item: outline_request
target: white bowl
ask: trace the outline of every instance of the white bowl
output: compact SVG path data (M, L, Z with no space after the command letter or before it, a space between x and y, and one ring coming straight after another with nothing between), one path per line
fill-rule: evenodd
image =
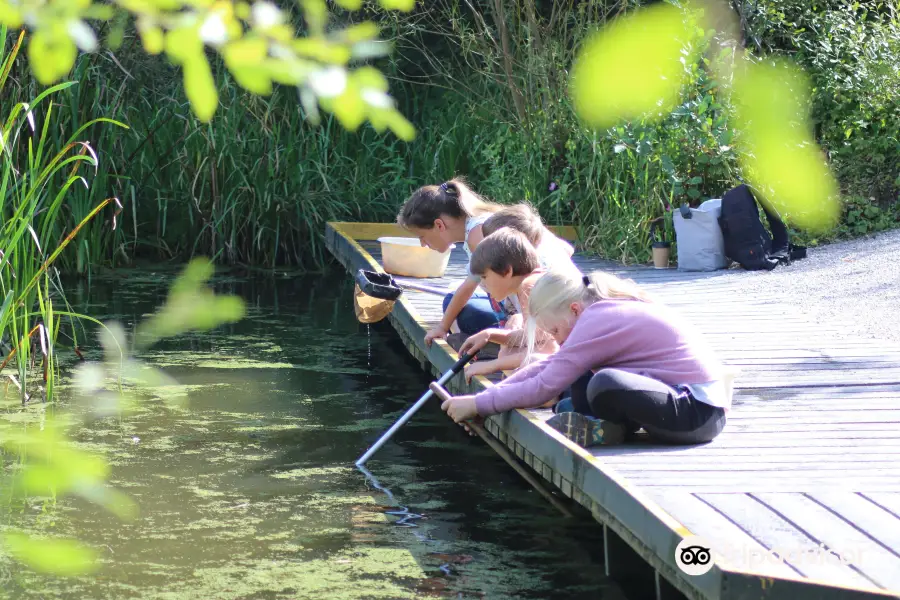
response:
M418 238L400 237L382 237L377 240L381 245L383 266L386 272L395 275L422 278L442 277L448 264L451 251L456 245L452 244L447 251L440 253L422 246Z

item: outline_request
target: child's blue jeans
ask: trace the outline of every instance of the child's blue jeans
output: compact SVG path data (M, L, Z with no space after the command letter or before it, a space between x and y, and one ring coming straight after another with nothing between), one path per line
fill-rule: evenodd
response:
M457 324L461 332L467 335L472 335L486 329L500 326L506 317L504 313L495 310L488 295L484 292L476 291L456 318ZM443 300L443 310L446 311L455 293L448 293Z
M570 396L566 396L555 405L552 409L554 413L571 412L575 412L572 400ZM594 418L587 415L589 419L590 418Z

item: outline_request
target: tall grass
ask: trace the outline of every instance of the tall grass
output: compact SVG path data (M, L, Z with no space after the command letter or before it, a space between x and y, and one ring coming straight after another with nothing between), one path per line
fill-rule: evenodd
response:
M114 57L108 52L80 57L72 77L77 84L60 92L57 124L50 129L56 147L96 114L127 123L131 130L93 126L87 131L97 143L101 166L90 189L75 185L66 204L66 224L75 224L109 194L122 198L125 209L118 229L109 228L108 219L89 222L79 240L60 257L60 269L89 274L93 265L143 258L179 261L201 253L221 263L254 265L270 269L282 266L321 267L326 259L321 241L325 222L333 219L390 221L414 187L464 174L478 190L502 202L531 201L549 222L579 225L585 245L603 255L626 263L649 260L648 224L684 202L694 204L721 194L740 180L726 116L730 108L702 64L686 60L684 104L658 124L634 123L604 131L592 131L579 122L567 98L568 70L581 40L594 27L642 3L638 0L593 0L573 6L516 0L500 14L493 14L494 2L439 0L407 17L381 20L397 49L390 60L378 65L394 79L392 89L419 132L415 142L404 143L366 127L353 134L327 120L319 130L306 125L295 90L281 87L269 98L252 97L239 89L222 68L215 73L222 103L215 119L206 126L192 118L177 70L134 49L137 39L128 38ZM844 138L845 131L827 131L826 139ZM788 3L794 0L767 0L767 4Z
M99 123L119 124L104 118L88 121L67 138L60 138L53 126L56 107L53 101L74 84L66 83L43 90L32 99L8 104L0 120L0 232L0 293L3 299L0 309L0 336L8 342L1 367L15 364L18 377L7 372L6 376L19 388L23 403L28 397L30 369L38 359L37 384L46 396L52 396L55 371L55 350L60 328L59 311L67 308L55 263L81 230L109 205L118 202L113 198L104 199L81 214L73 213L66 203L71 191L81 186L89 189L88 178L100 167L92 144L79 139L85 131ZM7 43L0 50L0 94L9 99L15 95L5 87L24 38L23 34L10 37L4 29L0 34ZM39 355L33 356L32 347Z
M104 54L81 57L76 70L78 85L66 90L65 116L75 126L94 114L106 114L129 124L130 131L104 130L103 185L125 201L125 226L117 233L94 223L75 253L64 255L65 267L82 272L91 264L140 256L174 261L202 253L220 262L274 268L278 266L320 267L326 259L321 241L326 220L393 220L401 203L418 186L465 174L478 190L502 202L527 200L538 206L548 222L581 224L588 247L625 262L649 259L647 224L673 202L715 194L730 182L729 155L720 149L724 126L715 120L721 108L696 65L688 65L694 79L687 101L708 110L701 121L690 118L689 108L659 127L630 126L597 134L581 126L566 99L566 70L579 40L591 24L608 17L617 2L600 3L579 18L559 21L565 35L544 37L540 53L528 48L516 57L514 83L529 111L519 116L497 49L478 39L478 30L462 30L441 50L422 45L432 25L406 22L389 23L399 50L393 62L380 65L395 77L394 89L404 113L415 122L420 135L410 144L367 128L350 134L330 120L317 130L305 124L295 90L280 88L269 98L251 97L240 90L222 69L216 73L222 103L215 119L207 126L192 118L176 71L131 49L132 39L114 57ZM418 83L404 82L409 68L424 56L440 67ZM98 200L94 191L76 190L79 216ZM696 162L700 154L720 162L719 167ZM512 39L527 40L522 29L511 30ZM472 69L473 57L480 57L483 67ZM449 0L440 9L453 10Z

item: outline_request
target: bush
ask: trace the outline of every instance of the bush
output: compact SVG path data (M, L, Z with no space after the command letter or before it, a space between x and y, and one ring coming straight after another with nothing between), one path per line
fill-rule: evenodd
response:
M876 203L884 207L897 201L900 188L900 40L900 22L894 3L853 3L838 1L766 0L757 4L757 10L748 14L750 38L757 40L762 50L789 54L809 71L814 83L811 111L817 126L817 135L824 146L846 193L864 198L874 197Z
M736 133L726 121L730 107L704 61L684 60L688 78L681 105L659 123L630 123L595 132L577 119L568 98L568 71L581 41L597 25L641 4L635 1L594 0L569 10L558 3L542 4L521 0L503 4L438 0L406 16L381 16L381 23L397 49L379 68L391 77L401 112L412 120L420 135L410 144L365 127L351 134L326 119L320 131L306 126L295 91L281 87L269 98L252 97L239 89L220 65L213 65L222 105L211 124L202 124L191 115L175 69L130 49L128 38L113 62L105 55L82 56L76 72L80 81L64 111L75 123L60 126L70 132L94 113L128 122L131 131L105 130L102 148L108 192L125 200L125 231L86 236L78 250L89 254L72 265L134 255L180 259L200 252L227 263L319 267L326 259L321 239L327 219L392 221L401 202L418 186L464 174L478 190L501 202L532 201L550 223L577 223L587 247L617 261L642 262L649 260L648 223L684 202L695 205L738 184L741 175L732 142ZM830 234L813 238L798 234L800 241L817 242L894 226L900 171L900 73L900 37L896 13L887 4L867 12L841 1L764 0L744 4L747 39L758 55L789 54L809 70L814 86L811 110L817 133L839 178L847 206L842 224Z

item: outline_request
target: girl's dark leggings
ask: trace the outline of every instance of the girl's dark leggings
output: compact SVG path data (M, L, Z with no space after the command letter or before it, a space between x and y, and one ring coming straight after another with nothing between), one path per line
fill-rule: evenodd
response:
M709 442L721 432L726 422L724 408L715 407L695 399L686 387L673 388L652 378L615 369L603 369L596 373L588 372L576 381L570 389L571 399L574 410L586 415L624 425L632 432L642 428L653 438L664 443L692 444Z

